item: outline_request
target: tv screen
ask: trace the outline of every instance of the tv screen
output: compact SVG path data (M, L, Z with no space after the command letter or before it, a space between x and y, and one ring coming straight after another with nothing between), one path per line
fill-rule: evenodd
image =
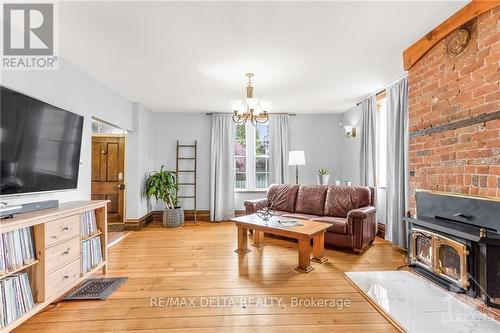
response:
M1 176L0 195L8 195L59 190L72 189L77 187L83 123L83 117L1 86L0 155L0 170Z

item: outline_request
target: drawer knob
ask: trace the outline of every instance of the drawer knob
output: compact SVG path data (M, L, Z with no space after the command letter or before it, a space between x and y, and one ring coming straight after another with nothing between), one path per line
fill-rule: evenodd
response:
M70 228L67 226L65 226L65 228L64 226L62 230L64 231L68 231Z
M70 248L67 249L67 250L63 252L63 255L68 255L70 251Z
M65 280L69 279L69 276L67 275L65 275L63 279Z

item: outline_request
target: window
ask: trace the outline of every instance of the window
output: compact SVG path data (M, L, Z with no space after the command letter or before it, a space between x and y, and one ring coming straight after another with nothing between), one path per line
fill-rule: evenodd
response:
M380 188L385 188L387 185L387 172L386 174L387 166L387 134L388 130L387 107L387 97L385 92L384 92L377 95L376 100L376 124L377 130L376 145L377 181L377 186Z
M269 182L269 123L259 124L255 127L250 123L243 125L236 125L235 132L235 188L238 190L254 190L267 189Z

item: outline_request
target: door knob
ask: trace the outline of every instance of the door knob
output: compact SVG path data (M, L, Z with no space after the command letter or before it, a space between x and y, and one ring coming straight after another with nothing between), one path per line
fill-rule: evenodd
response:
M125 188L125 184L118 184L118 188L121 190L124 190Z

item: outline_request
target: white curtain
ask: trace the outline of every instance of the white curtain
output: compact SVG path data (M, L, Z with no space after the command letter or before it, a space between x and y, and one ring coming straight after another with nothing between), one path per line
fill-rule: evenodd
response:
M362 102L361 108L362 112L361 131L360 172L360 184L364 186L372 186L376 187L376 147L375 143L376 139L375 112L376 103L375 96L370 96Z
M284 184L289 182L289 174L288 157L290 149L290 137L289 114L271 114L269 117L269 152L270 160L269 158L270 167L269 165L270 175L270 184L275 183Z
M386 89L387 95L387 114L388 118L387 149L387 196L386 211L387 217L386 234L386 238L401 247L406 248L407 244L406 224L402 220L408 206L408 170L409 166L408 161L408 144L409 140L408 119L408 87L407 78L405 77Z
M235 128L230 114L212 114L210 166L210 217L211 221L220 221L227 220L234 217L235 201L234 189L235 185L234 150Z

